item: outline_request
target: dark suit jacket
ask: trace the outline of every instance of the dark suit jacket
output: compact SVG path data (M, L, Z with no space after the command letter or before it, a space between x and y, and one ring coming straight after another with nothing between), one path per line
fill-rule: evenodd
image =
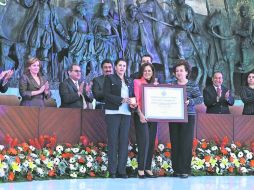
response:
M82 96L79 96L78 94L78 90L73 81L69 78L60 83L59 88L59 92L61 99L61 106L59 107L70 108L83 108L83 101ZM83 94L84 96L86 101L91 102L92 102L92 99L87 96L85 91L84 89Z
M45 107L45 97L47 100L50 96L50 94L46 95L44 93L33 96L31 95L32 91L36 91L40 89L47 81L46 77L42 76L39 76L40 80L40 85L35 81L31 74L23 74L19 81L19 92L22 98L20 105L25 106L32 106Z
M117 74L113 74L111 75L105 76L104 86L103 91L104 91L105 103L105 109L114 110L118 110L120 105L122 104L121 102L123 98L121 96L122 81L121 80ZM125 82L128 87L129 91L129 97L134 97L133 80L132 80L129 78L125 77Z
M94 97L97 100L95 101L104 102L104 96L103 92L104 78L105 78L104 75L100 75L102 76L95 77L93 80L92 90Z
M206 113L223 114L229 114L229 106L232 106L234 103L234 97L231 96L231 93L228 100L225 99L225 95L228 90L226 87L222 86L221 85L222 93L222 94L218 102L217 101L217 93L213 85L209 85L211 86L207 86L203 91L204 103L205 104L207 108Z

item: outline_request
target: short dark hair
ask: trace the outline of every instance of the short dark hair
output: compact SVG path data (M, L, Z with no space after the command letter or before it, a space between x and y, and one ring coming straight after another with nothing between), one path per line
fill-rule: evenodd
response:
M116 60L114 64L114 66L117 66L120 61L124 61L126 63L126 67L128 65L127 61L125 59L121 58L120 58Z
M111 60L109 59L104 59L101 64L101 68L103 68L103 65L106 63L110 63L113 67L113 64Z
M76 63L71 64L68 68L68 71L72 71L74 65L75 66L79 66L80 68L80 65Z
M141 65L139 72L139 76L138 77L139 79L142 78L143 74L144 71L146 66L150 66L152 70L153 74L149 82L149 83L153 83L155 80L155 68L152 64L148 63L145 63Z
M187 60L182 60L178 61L178 62L175 66L174 64L173 71L174 75L176 72L176 68L180 66L184 66L185 70L185 72L186 70L188 74L187 78L188 78L191 72L191 68Z
M149 54L145 54L141 57L141 61L143 57L150 57L152 63L153 59L153 57Z

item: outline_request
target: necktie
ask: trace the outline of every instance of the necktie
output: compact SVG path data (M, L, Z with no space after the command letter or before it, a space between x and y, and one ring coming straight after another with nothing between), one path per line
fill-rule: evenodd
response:
M221 95L221 91L220 87L217 87L217 91L216 89L217 93L217 96L220 97Z
M75 85L79 91L79 85L77 80L75 83Z

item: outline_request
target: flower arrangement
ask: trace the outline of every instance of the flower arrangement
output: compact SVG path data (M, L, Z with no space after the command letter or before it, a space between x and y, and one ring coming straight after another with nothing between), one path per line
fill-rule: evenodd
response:
M59 145L56 144L56 136L43 135L36 139L29 140L29 143L18 143L17 139L11 137L6 134L5 141L6 146L0 144L0 181L4 182L13 181L18 181L57 178L73 178L96 177L108 177L107 164L108 164L107 153L107 148L106 144L100 143L97 144L89 143L87 137L83 136L80 137L80 143L76 145L72 145L67 143ZM193 175L254 175L254 160L253 156L254 146L254 142L248 146L243 146L240 142L230 143L226 137L220 143L217 139L208 143L204 138L200 141L194 138L193 146L192 171ZM152 163L152 168L155 173L160 176L168 176L173 173L171 161L171 143L165 144L158 144L155 151ZM136 176L137 166L138 168L137 157L138 150L136 145L129 145L129 151L127 165L127 171L129 175Z

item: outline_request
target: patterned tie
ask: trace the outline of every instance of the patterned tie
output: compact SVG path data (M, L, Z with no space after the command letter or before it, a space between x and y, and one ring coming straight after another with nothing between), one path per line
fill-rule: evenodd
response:
M217 91L217 96L220 97L221 95L221 88L219 87L217 87L216 93Z
M77 80L75 83L75 85L79 91L79 85Z

